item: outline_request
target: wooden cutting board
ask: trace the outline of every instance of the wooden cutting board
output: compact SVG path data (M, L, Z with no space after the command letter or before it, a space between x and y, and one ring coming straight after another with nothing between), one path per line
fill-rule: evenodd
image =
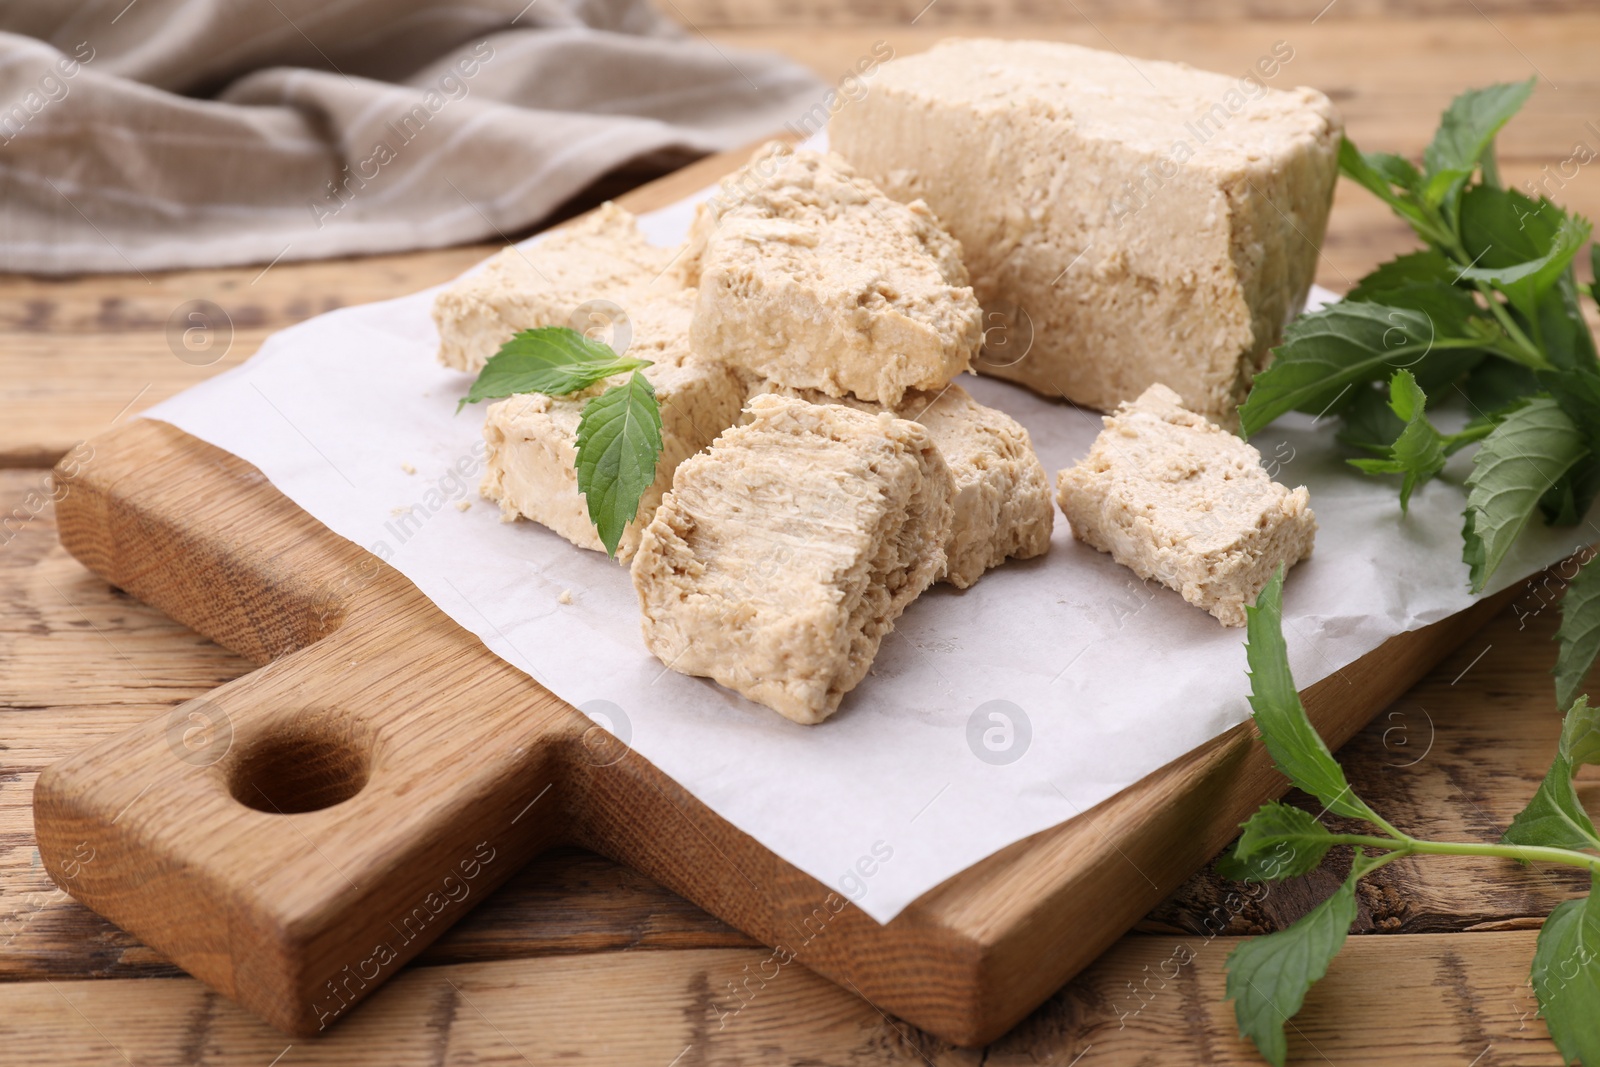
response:
M163 423L135 421L91 441L57 467L60 541L93 572L261 666L253 673L45 770L35 788L35 820L43 864L60 887L287 1033L310 1036L330 1027L536 853L557 844L578 844L627 863L774 948L765 961L710 997L725 1024L794 961L823 974L889 1012L958 1045L984 1044L1009 1029L1224 846L1253 808L1286 788L1247 722L1075 819L1012 845L931 890L883 926L712 813L671 779L459 628L399 573L299 510L249 464ZM1338 746L1494 614L1510 592L1421 631L1403 635L1302 693L1310 715L1330 744ZM662 207L735 167L747 152L708 159L621 199L636 212Z

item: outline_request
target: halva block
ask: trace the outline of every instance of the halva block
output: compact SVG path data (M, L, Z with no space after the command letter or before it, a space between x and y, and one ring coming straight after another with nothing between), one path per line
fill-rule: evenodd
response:
M675 253L646 242L632 214L610 202L590 214L527 248L511 247L496 254L480 272L454 283L435 298L434 316L440 337L439 360L447 366L474 373L518 331L545 326L569 326L582 332L609 326L608 343L621 347L618 337L637 330L615 319L632 319L635 295L657 284L678 289L676 282L662 279Z
M953 513L949 470L925 427L905 419L764 394L750 401L751 421L723 433L709 450L684 462L641 540L631 567L647 647L665 666L689 675L708 677L799 723L814 724L828 717L867 673L883 639L906 606L943 572Z
M1157 580L1232 627L1246 624L1245 611L1281 563L1286 568L1311 554L1317 524L1304 486L1290 490L1273 480L1261 466L1258 450L1184 407L1177 394L1159 383L1103 420L1105 425L1085 459L1058 475L1058 502L1077 538L1102 551L1143 578Z
M893 198L925 201L960 243L985 316L986 347L975 368L1104 411L1162 381L1195 412L1230 420L1288 320L1303 307L1326 226L1336 175L1342 125L1327 97L1309 88L1271 89L1266 83L1294 53L1284 44L1240 78L1061 43L972 39L947 41L924 53L892 60L877 72L871 92L843 107L830 124L831 145Z
M953 383L938 392L909 390L891 413L923 424L950 469L953 488L953 524L945 548L948 564L942 579L962 589L971 586L983 573L1010 558L1027 559L1047 552L1055 514L1048 478L1035 452L1028 431L1006 413L979 403L962 387ZM851 398L833 399L817 391L788 389L763 380L751 386L752 395L768 391L821 403L842 404L872 413L888 409Z
M681 268L684 283L700 287L692 334L696 345L756 374L783 384L896 405L908 389L939 389L967 368L981 341L981 313L962 264L960 248L921 201L903 204L889 198L837 156L774 144L765 147L745 168L724 181L717 194L698 211Z

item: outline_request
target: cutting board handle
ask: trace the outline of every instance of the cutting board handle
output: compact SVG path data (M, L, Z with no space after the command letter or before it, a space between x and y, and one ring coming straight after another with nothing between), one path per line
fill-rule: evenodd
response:
M294 1035L314 1034L330 1026L539 851L570 836L564 766L613 759L606 733L498 660L463 679L459 663L488 661L477 639L457 628L348 619L322 638L173 711L45 769L35 788L35 816L41 856L50 875L77 898L162 951L184 968Z

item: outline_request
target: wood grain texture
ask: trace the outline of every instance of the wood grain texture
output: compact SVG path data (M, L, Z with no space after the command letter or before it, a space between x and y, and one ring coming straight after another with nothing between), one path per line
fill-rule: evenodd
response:
M362 1062L408 1067L494 1063L575 1064L581 1067L708 1067L929 1064L933 1067L1036 1067L1040 1064L1205 1064L1252 1067L1262 1062L1236 1034L1224 995L1224 960L1239 939L1130 935L1011 1033L982 1052L954 1048L796 966L785 967L730 1015L722 999L766 959L758 950L709 950L537 959L410 969L373 997L370 1007L324 1038L290 1041L193 980L51 981L0 987L0 1064L265 1064L340 1065ZM1541 1067L1557 1062L1525 981L1533 932L1352 938L1294 1021L1289 1043L1291 1063L1369 1064L1387 1062L1458 1067L1473 1061Z

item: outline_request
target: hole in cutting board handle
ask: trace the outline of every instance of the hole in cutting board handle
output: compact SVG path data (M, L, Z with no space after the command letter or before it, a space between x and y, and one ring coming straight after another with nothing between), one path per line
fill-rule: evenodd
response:
M314 731L299 731L264 737L239 754L228 774L229 788L236 800L248 807L271 814L293 814L323 810L355 797L367 783L369 771L367 754L349 739Z

